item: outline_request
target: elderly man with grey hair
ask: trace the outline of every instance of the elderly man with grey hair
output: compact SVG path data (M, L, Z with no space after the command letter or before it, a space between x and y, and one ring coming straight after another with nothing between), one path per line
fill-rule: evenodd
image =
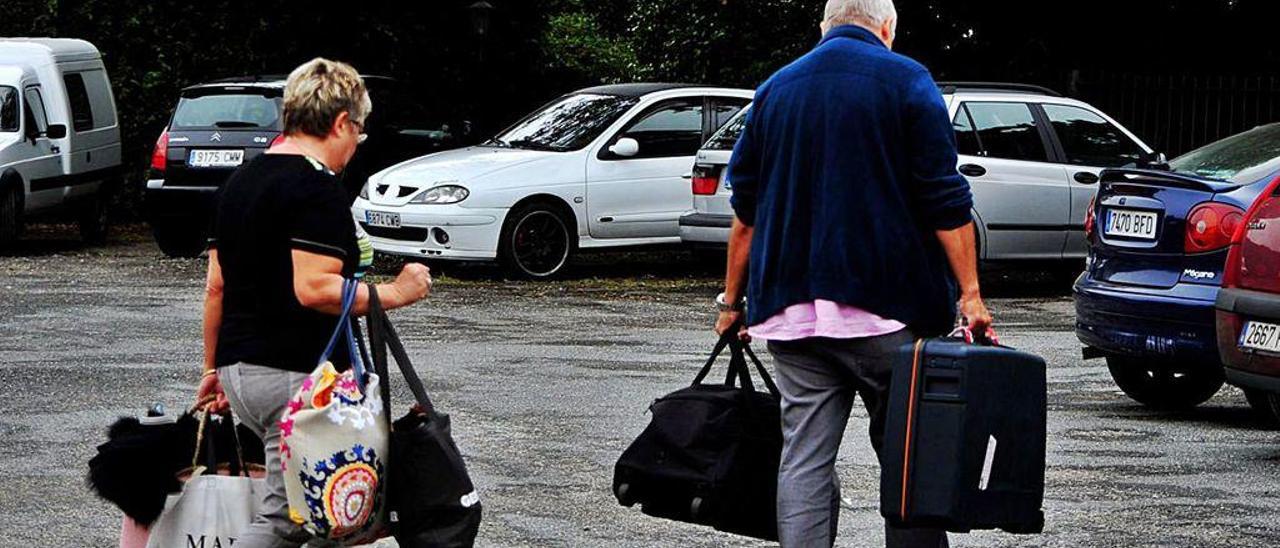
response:
M855 397L860 396L869 415L872 446L881 453L893 355L916 337L938 336L952 329L958 312L977 333L987 331L992 321L979 293L970 188L958 171L955 137L942 95L925 67L891 51L898 22L893 0L829 0L821 27L824 37L815 49L775 74L758 89L753 107L728 169L736 218L731 232L725 292L720 298L719 333L745 325L750 336L767 341L774 357L782 399L784 446L778 481L778 533L784 547L832 546L836 535L840 497L835 462ZM938 530L904 529L886 523L886 544L891 547L947 547L946 533Z

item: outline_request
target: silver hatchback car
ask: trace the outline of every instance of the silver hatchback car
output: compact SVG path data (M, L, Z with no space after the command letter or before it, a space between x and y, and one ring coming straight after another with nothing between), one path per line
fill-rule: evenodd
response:
M1091 105L1036 86L986 83L939 83L956 131L959 154L959 171L969 179L974 196L974 215L979 241L980 260L1080 260L1088 253L1083 229L1086 212L1096 192L1101 169L1151 162L1158 156L1131 132ZM725 245L734 213L729 204L732 182L726 178L726 167L750 109L745 109L710 138L697 155L690 175L694 208L679 220L682 241L695 245Z

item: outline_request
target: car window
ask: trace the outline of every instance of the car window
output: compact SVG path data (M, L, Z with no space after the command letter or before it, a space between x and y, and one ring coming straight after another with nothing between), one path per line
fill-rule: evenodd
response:
M745 109L741 114L719 129L706 143L703 148L709 150L733 150L746 127L749 109Z
M94 129L94 119L90 99L82 75L78 73L66 73L63 78L70 105L73 129L78 132L87 131Z
M635 139L639 144L639 153L633 158L651 158L695 156L702 143L703 131L703 105L701 100L678 100L660 104L626 130L622 137Z
M637 98L592 94L574 94L557 100L523 119L483 145L541 150L565 151L578 150L588 145L638 102Z
M711 119L713 132L720 128L750 103L750 101L745 99L727 98L714 98L711 102Z
M985 157L1031 161L1048 161L1048 155L1043 139L1039 132L1029 105L1022 103L972 102L966 104Z
M46 111L39 88L35 87L29 87L25 89L26 105L24 112L28 126L28 133L44 133L47 129L48 124Z
M217 94L181 98L177 107L170 127L175 129L194 128L263 128L278 129L281 125L281 114L280 99L256 93L233 93L231 94Z
M1251 182L1280 168L1280 124L1268 124L1215 142L1171 160L1169 164L1173 171L1211 178L1244 182Z
M97 129L116 125L116 115L109 83L104 70L91 70L80 73L89 98L92 122L92 128Z
M1075 106L1044 104L1043 107L1062 145L1067 157L1067 161L1072 164L1099 167L1116 167L1136 163L1141 160L1145 152L1141 147L1118 128L1097 114Z
M976 131L973 126L971 118L965 106L963 104L958 110L956 116L953 121L953 127L956 133L958 153L962 155L977 156L982 156L982 149Z
M16 88L8 86L0 86L0 132L14 132L18 131L20 125L18 115L18 108L19 102Z

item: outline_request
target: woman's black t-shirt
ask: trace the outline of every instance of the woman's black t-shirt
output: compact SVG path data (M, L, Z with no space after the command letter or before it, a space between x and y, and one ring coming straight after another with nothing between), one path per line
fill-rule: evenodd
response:
M224 282L222 319L215 356L217 366L245 363L307 373L315 369L338 318L300 305L294 293L292 255L294 249L335 257L343 261L343 275L348 278L361 276L372 260L372 247L350 212L350 204L338 179L319 162L300 155L262 154L235 172L219 191L209 246L216 248ZM346 347L340 344L331 359L336 365L348 363Z

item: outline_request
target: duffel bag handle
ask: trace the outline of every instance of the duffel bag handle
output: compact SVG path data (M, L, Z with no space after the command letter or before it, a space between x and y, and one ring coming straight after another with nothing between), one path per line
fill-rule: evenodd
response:
M734 386L734 376L741 381L741 388L755 390L750 381L750 373L744 355L753 362L762 381L770 393L780 397L780 393L775 383L748 343L742 341L738 334L742 324L738 323L727 329L717 342L711 354L693 382L692 385L701 385L709 374L715 363L726 347L730 349L732 356L730 362L730 367L726 377L725 385Z

